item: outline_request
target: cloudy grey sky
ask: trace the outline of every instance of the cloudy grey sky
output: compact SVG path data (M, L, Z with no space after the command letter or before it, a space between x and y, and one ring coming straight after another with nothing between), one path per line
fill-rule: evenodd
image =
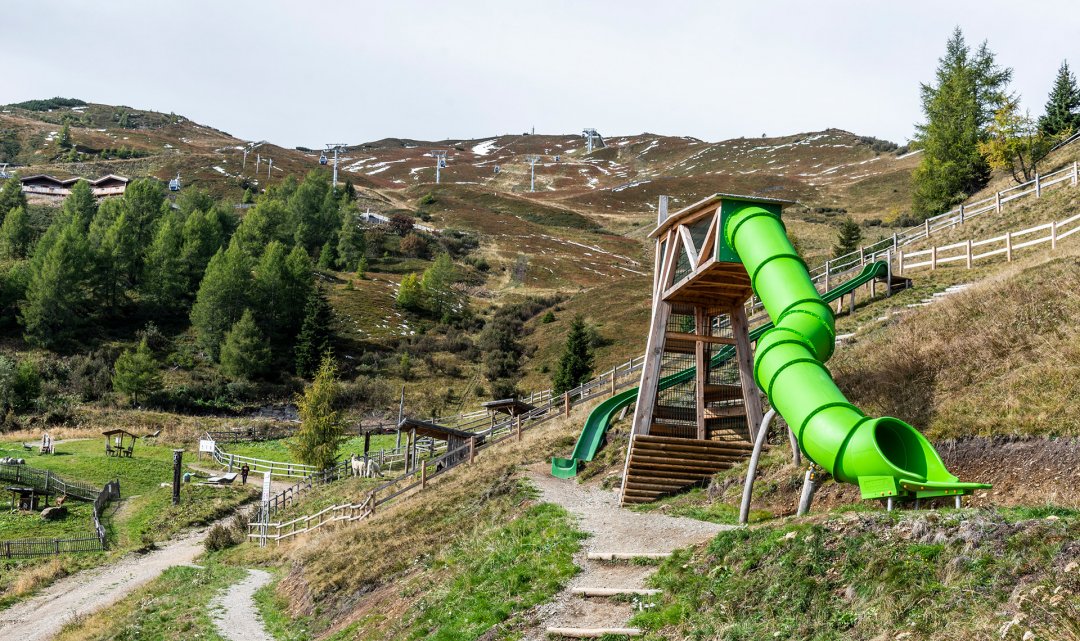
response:
M971 44L987 39L1000 62L1015 69L1014 87L1034 114L1039 115L1060 60L1071 57L1080 68L1080 14L1068 0L1022 3L991 0L817 1L574 0L381 0L377 2L318 0L7 0L0 18L7 71L0 86L0 104L57 95L181 114L249 140L265 138L286 146L365 141L389 136L434 139L519 133L535 126L537 133L569 133L593 126L606 135L652 132L716 140L743 135L782 134L836 127L904 142L919 119L918 82L929 80L953 25L961 26Z

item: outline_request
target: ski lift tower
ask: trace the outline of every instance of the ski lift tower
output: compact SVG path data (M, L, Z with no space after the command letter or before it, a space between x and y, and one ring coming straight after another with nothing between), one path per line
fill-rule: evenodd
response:
M590 128L583 129L583 136L586 140L586 153L591 154L594 149L594 141L599 143L599 147L607 147L601 135L597 131L596 129Z
M340 151L344 151L347 146L343 143L333 143L329 144L326 144L327 152L332 151L334 155L333 158L333 178L332 185L334 189L336 189L338 178L338 155Z
M246 159L249 153L266 143L266 140L255 142L249 142L242 150L243 155L242 170L246 170Z
M429 154L436 159L436 183L440 184L440 169L447 166L446 160L447 152L444 150L434 150Z
M0 179L7 179L13 177L7 172L7 168L9 165L9 163L0 163Z
M535 193L535 164L541 160L541 158L539 155L530 155L526 156L527 163L528 161L531 169L530 184L530 191Z

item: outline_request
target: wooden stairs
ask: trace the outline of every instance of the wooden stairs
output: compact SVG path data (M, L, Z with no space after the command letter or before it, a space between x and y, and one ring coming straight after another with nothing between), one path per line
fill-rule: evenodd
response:
M637 434L632 437L626 467L620 504L647 503L697 484L749 457L753 447L746 439L716 440L704 440L663 436Z

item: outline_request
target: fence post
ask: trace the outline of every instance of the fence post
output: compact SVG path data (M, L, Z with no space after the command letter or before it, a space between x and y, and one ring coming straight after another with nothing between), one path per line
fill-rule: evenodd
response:
M427 464L426 460L422 462L421 469L421 489L425 489L427 481L427 470L426 472Z
M234 455L231 453L229 453L229 459L227 471L230 473L233 471L233 467Z
M374 515L376 511L377 501L376 496L376 492L377 491L373 490L370 495L370 504L371 502L370 511L370 515Z
M959 221L960 225L963 225L965 221L965 209L963 204L960 204L959 209Z
M616 380L615 369L612 369L611 373L610 390L610 395L615 397L616 391Z
M519 443L522 439L522 419L520 413L515 417L516 425L516 439Z
M928 238L930 234L930 225L929 218L928 218L924 220L924 224L925 236L926 237Z
M937 247L932 245L931 250L931 270L936 270L937 264Z
M995 193L995 205L996 213L999 214L1001 213L1002 209L1001 192L999 191Z
M1078 162L1074 160L1071 181L1071 186L1076 186L1078 183Z
M896 233L894 233L892 237L892 248L894 252L898 249L898 237Z
M1039 172L1035 172L1035 194L1037 198L1041 198L1041 182Z
M476 437L474 436L469 438L468 460L469 464L473 464L475 457L475 453Z
M570 392L569 390L564 393L564 412L565 416L569 416L571 411Z
M898 273L903 274L904 270L904 251L900 250L898 253Z
M1012 261L1012 231L1006 233L1006 245L1007 261L1010 262Z
M824 268L825 271L824 276L824 290L829 292L830 286L830 260L826 260Z
M966 243L966 264L968 269L972 269L972 260L973 262L972 253L972 242L969 238Z
M1056 249L1057 239L1057 224L1056 220L1052 220L1050 224L1051 226L1051 248L1052 250Z

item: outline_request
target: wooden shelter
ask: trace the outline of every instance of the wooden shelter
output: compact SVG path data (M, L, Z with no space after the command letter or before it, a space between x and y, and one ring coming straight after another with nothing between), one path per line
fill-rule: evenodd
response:
M49 493L32 487L20 486L7 486L5 489L12 492L11 509L13 510L36 511L40 508L39 499L44 498L44 505L47 506Z
M495 400L482 403L482 407L488 410L491 420L492 427L494 427L497 421L496 416L500 413L509 415L512 418L528 412L536 407L517 398L509 398L507 399Z
M135 444L138 437L134 434L123 429L117 428L107 430L102 432L105 437L105 452L107 456L120 456L132 457Z
M621 492L621 503L643 503L698 483L748 456L763 414L761 398L753 377L753 356L744 304L753 295L751 280L741 262L722 237L726 211L749 202L778 208L787 202L775 199L716 194L667 217L666 200L662 196L657 228L650 234L656 245L653 299L650 330Z
M474 447L483 442L484 437L474 433L443 426L433 423L405 417L399 425L399 429L408 435L408 440L406 452L406 469L411 470L415 467L417 454L416 450L417 437L426 437L436 440L442 440L447 442L447 456L444 460L446 467L451 467L468 459L469 454L466 449L470 441L475 439Z

